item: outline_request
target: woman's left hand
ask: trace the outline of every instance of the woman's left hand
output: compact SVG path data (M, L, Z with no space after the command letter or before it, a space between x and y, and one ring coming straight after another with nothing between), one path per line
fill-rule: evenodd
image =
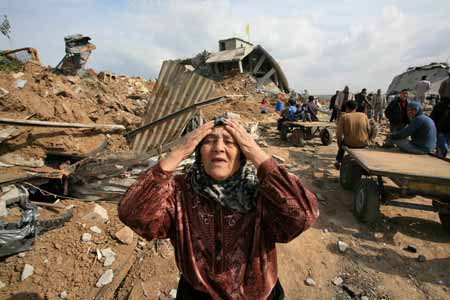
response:
M241 150L248 160L250 160L254 165L257 169L260 165L260 164L271 158L267 153L262 150L256 142L250 135L243 126L242 126L236 121L232 119L225 119L226 124L225 129L231 134L239 145Z

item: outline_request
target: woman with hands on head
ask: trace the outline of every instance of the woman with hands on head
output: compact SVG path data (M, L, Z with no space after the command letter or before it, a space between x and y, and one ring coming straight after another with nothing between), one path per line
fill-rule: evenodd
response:
M175 149L156 165L144 173L135 184L131 186L119 204L119 216L122 221L140 235L149 240L170 238L175 250L175 258L181 274L176 299L215 300L273 300L284 299L284 293L278 278L275 244L289 242L310 226L319 216L317 201L314 195L302 185L298 177L290 173L264 152L242 126L236 120L217 118L189 134L181 145ZM186 174L173 175L179 164L195 152L195 161ZM246 161L251 161L252 168Z

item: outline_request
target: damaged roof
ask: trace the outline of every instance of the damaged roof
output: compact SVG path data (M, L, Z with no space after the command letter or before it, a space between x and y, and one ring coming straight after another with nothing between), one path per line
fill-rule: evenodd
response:
M415 67L408 68L407 71L395 77L394 78L389 86L387 91L387 95L392 95L400 93L401 90L406 89L414 92L416 83L421 80L422 76L427 76L427 80L431 82L431 88L429 92L430 95L439 95L439 88L442 82L448 78L448 70L450 70L448 63L432 63L427 65Z
M212 63L218 63L235 61L239 61L243 59L253 51L255 47L242 47L242 48L220 51L221 52L212 53L208 59L206 61L207 64Z

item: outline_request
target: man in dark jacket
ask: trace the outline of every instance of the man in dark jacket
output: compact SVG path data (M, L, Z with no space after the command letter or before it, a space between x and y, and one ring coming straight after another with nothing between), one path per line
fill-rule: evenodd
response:
M437 141L437 155L441 157L446 157L448 153L448 149L450 144L450 97L444 99L434 106L433 110L430 116L435 123L437 130L438 134Z
M395 132L400 130L405 127L409 123L409 119L407 114L408 98L408 90L402 90L399 97L390 102L385 111L385 117L389 120L390 124L390 133Z
M436 147L436 128L433 120L429 117L423 114L422 107L419 102L409 102L407 109L408 116L411 122L408 126L396 132L391 133L389 136L397 146L401 150L408 153L419 154L428 154L433 152ZM411 140L407 139L411 136Z
M357 107L356 111L359 112L367 113L368 110L371 105L368 100L367 97L367 89L365 88L363 88L360 93L359 93L355 95L355 99Z
M330 102L329 109L332 110L332 114L329 122L332 122L337 119L336 99L339 92L339 90L337 90L335 95L332 96L330 100Z
M318 121L317 112L318 112L318 108L316 104L314 102L314 96L309 96L308 102L309 103L305 104L305 117L306 121Z

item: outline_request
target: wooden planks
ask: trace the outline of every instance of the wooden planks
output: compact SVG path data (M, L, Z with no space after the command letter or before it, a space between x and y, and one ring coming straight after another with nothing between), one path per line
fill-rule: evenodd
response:
M397 176L414 177L418 179L431 180L439 179L440 182L445 182L450 185L450 163L435 157L428 155L418 155L405 153L397 151L363 149L351 149L347 148L347 151L360 162L361 166L374 175L389 176Z

